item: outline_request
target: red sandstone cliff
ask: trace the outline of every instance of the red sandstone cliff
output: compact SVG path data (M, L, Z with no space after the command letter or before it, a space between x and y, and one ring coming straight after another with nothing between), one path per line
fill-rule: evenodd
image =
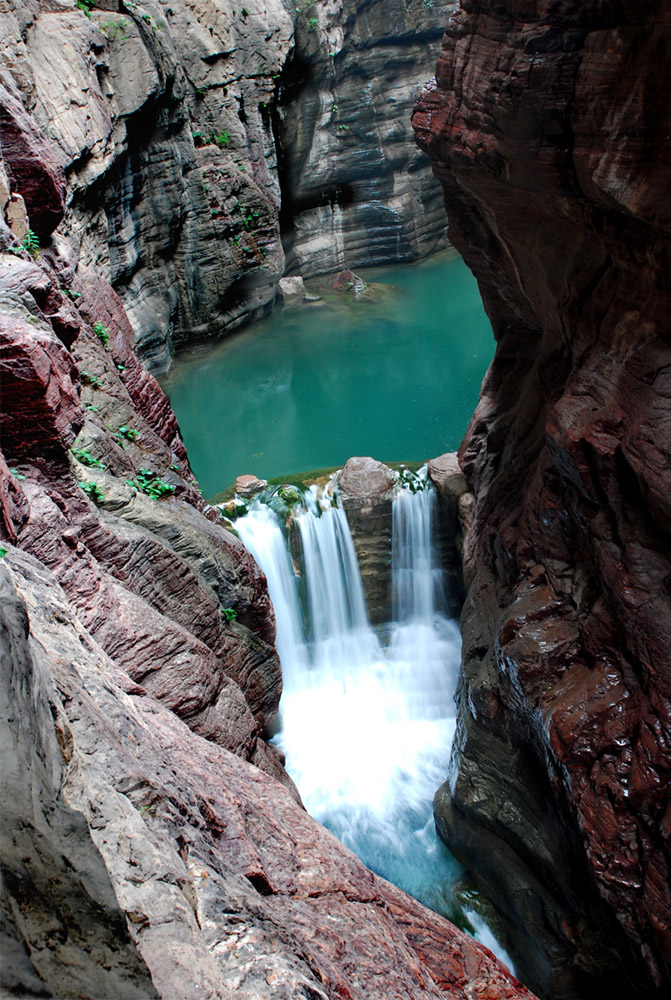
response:
M258 1000L262 998L328 1000L533 999L481 945L373 874L303 810L279 761L262 737L277 710L281 681L265 580L246 551L199 496L168 401L134 355L132 330L117 295L54 230L63 214L63 175L51 148L16 96L0 89L0 390L0 694L3 893L0 908L2 995L110 1000ZM39 256L22 250L3 218L25 228L25 206L43 245Z
M414 116L415 130L444 186L451 238L477 276L498 346L459 457L478 502L465 550L468 595L463 617L464 667L459 692L459 727L447 781L435 800L438 826L451 847L470 865L513 924L513 944L534 987L548 997L591 995L596 983L607 984L611 996L668 995L671 966L671 537L671 110L671 8L662 0L574 3L569 0L464 0L447 28L435 83L425 90Z

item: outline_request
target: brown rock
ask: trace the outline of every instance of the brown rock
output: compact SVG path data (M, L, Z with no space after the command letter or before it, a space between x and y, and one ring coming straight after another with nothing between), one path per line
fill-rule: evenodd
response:
M3 410L0 414L0 433L5 454L14 458L34 458L40 455L64 451L71 446L84 418L80 400L76 390L78 373L73 361L49 325L26 308L18 295L8 290L0 316L0 373Z
M467 485L465 477L461 470L456 453L446 453L438 457L430 460L428 464L428 475L441 494L447 497L453 497L457 500L467 491Z
M362 505L389 500L396 481L394 474L389 467L370 457L354 457L349 459L340 474L338 481L339 490L344 500Z
M63 217L65 208L65 176L62 164L52 145L47 141L23 106L18 92L10 92L5 85L0 84L0 139L5 167L13 194L20 195L25 203L30 226L41 239L45 239L51 234Z
M357 299L361 297L366 291L366 284L361 277L349 270L342 270L330 281L330 288L353 295Z
M236 494L244 498L249 498L262 491L268 485L266 481L260 479L253 475L245 474L237 477L235 481L235 490Z
M435 84L424 92L414 118L419 141L428 151L445 191L450 237L476 275L499 345L459 457L477 502L464 550L468 595L464 612L464 670L459 689L459 726L449 782L439 793L436 809L440 830L506 912L527 981L551 997L585 996L596 984L614 996L651 995L671 980L671 859L662 832L666 806L659 790L669 783L671 606L668 599L671 478L668 317L671 313L671 287L665 265L671 242L669 199L669 61L650 54L669 50L671 24L665 4L605 4L464 2L447 29Z
M534 999L482 946L375 875L304 812L285 788L255 767L198 736L130 680L86 632L53 577L33 558L15 549L0 567L0 616L9 644L0 677L3 711L5 762L2 771L4 814L12 832L3 845L3 866L13 905L7 928L17 948L27 943L31 960L15 968L15 979L62 996L77 988L83 995L126 997L232 997L248 1000L285 996L376 998L380 1000L489 997L524 1000Z

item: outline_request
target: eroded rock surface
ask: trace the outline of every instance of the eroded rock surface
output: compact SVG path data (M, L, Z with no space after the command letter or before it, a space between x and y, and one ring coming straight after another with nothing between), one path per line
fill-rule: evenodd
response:
M294 270L309 276L355 265L420 257L445 244L440 188L411 140L408 113L435 61L446 4L379 0L348 5L327 0L296 4L273 0L250 0L242 7L230 0L143 0L130 4L105 0L84 11L72 0L5 0L0 27L0 135L18 217L40 237L52 231L67 188L63 229L85 263L94 267L121 295L143 359L157 373L168 369L173 353L190 340L218 337L272 308L286 263L280 232L280 214Z
M82 626L56 579L34 558L12 547L0 568L3 624L3 692L10 706L12 744L5 743L4 795L6 894L9 936L18 952L23 941L30 947L31 962L11 964L14 984L50 996L210 998L312 997L467 998L475 997L532 998L478 944L372 874L300 808L283 786L236 756L200 738L123 672Z
M186 339L219 335L271 307L285 265L277 221L280 199L274 141L267 110L273 99L277 79L293 43L293 19L279 0L250 0L245 9L228 2L177 0L169 6L155 0L139 0L138 4L94 3L88 16L72 2L54 3L8 0L0 27L0 58L12 93L1 99L0 137L19 192L33 152L29 131L22 127L23 145L15 141L15 123L22 100L35 123L53 142L51 161L43 165L42 178L67 177L67 214L63 231L77 248L83 262L94 266L122 296L143 358L157 370L166 369L173 353ZM26 199L32 228L40 235L42 217ZM40 212L48 210L41 179Z
M435 799L439 831L505 911L527 981L548 998L588 996L605 985L612 997L665 996L671 979L671 888L669 786L671 775L671 604L669 600L671 507L670 168L668 87L671 14L662 2L631 3L465 0L448 26L435 84L423 94L414 125L444 187L452 240L476 275L499 346L459 457L477 501L465 545L464 667L458 694L460 720L447 782Z
M277 753L263 738L277 711L281 680L265 578L235 536L223 529L218 512L204 503L193 480L174 416L156 381L136 360L132 327L113 288L79 257L76 246L48 232L59 211L44 217L41 256L24 251L4 220L0 225L0 542L0 769L2 896L0 993L23 997L191 1000L258 1000L274 998L426 1000L433 998L533 1000L532 996L480 945L379 878L306 814ZM8 186L0 187L3 210L9 207Z
M284 72L280 102L280 174L283 191L282 219L289 267L306 277L395 260L413 260L445 246L444 215L440 190L414 146L409 122L412 108L427 76L425 66L433 70L445 21L454 4L441 0L369 0L363 3L345 3L341 0L316 0L297 5L296 45Z

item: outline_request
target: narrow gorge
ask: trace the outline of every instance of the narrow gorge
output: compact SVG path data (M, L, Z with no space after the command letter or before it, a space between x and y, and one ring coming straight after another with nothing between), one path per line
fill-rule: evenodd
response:
M170 0L0 0L0 654L2 686L1 998L324 1000L584 1000L606 990L613 1000L662 1000L671 986L671 547L670 140L671 14L663 0L356 0ZM179 352L201 352L282 307L283 278L314 279L348 269L341 292L359 280L351 269L420 260L446 247L446 231L478 282L497 346L459 455L384 455L398 462L434 458L420 473L357 457L315 486L243 483L249 494L220 505L203 498L169 400L160 387ZM428 843L423 817L433 791L436 831L477 887L519 975L443 916L448 875L429 859L410 895L400 889L417 847ZM388 810L377 762L386 766L399 795ZM420 400L398 395L389 427ZM338 723L352 711L363 738L359 744ZM414 752L401 747L401 723L415 732ZM201 387L204 421L215 407ZM322 681L325 699L306 700Z

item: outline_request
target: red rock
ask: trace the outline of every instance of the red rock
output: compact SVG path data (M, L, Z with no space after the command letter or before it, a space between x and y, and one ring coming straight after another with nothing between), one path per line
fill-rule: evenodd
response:
M466 666L459 693L463 734L444 796L444 832L474 869L478 853L473 823L486 793L474 777L485 746L504 757L526 791L505 786L516 807L525 811L534 793L539 817L552 805L576 852L559 865L543 861L543 852L562 853L549 828L516 830L513 805L509 820L490 818L512 870L542 872L537 890L564 930L553 939L565 957L553 977L528 979L550 995L581 990L566 975L576 955L609 979L611 996L650 991L671 980L671 858L661 831L665 806L658 792L670 782L671 684L667 667L671 636L670 574L671 420L670 345L671 285L666 264L671 246L669 90L671 62L657 56L671 46L671 20L666 4L608 4L463 2L448 25L434 85L426 90L415 113L415 129L444 187L451 238L475 274L499 344L459 456L477 503L464 548L468 596L463 618ZM519 907L519 926L538 947L538 921ZM503 880L490 871L483 879L506 906ZM584 935L582 906L593 931L610 928L599 942ZM494 697L498 712L475 717L475 706Z
M78 373L73 361L51 329L19 305L12 312L4 311L0 314L0 378L3 410L0 414L0 434L5 455L14 459L31 458L46 454L65 451L71 446L83 421L83 411L76 389Z
M0 451L0 515L2 519L0 523L0 537L15 543L17 535L28 516L28 503L20 484L20 479L11 473Z
M251 497L267 487L267 481L258 479L255 475L245 474L237 477L235 481L235 492L242 497Z
M6 86L0 85L0 140L4 161L12 192L20 194L24 199L28 213L30 226L41 239L46 239L54 230L64 216L66 187L63 166L53 146L48 142L24 108L18 93L10 93Z
M310 817L282 785L238 757L194 734L167 709L136 686L87 634L49 572L27 554L13 550L10 565L0 566L0 618L12 650L12 670L2 673L2 695L11 700L24 725L13 727L2 775L6 816L14 833L3 856L9 883L31 883L34 893L13 893L13 920L31 949L32 967L54 995L65 995L75 982L82 995L130 997L155 996L193 1000L204 995L257 1000L285 995L390 1000L467 1000L478 998L534 999L480 944L378 877ZM27 639L27 614L31 622L34 645Z

